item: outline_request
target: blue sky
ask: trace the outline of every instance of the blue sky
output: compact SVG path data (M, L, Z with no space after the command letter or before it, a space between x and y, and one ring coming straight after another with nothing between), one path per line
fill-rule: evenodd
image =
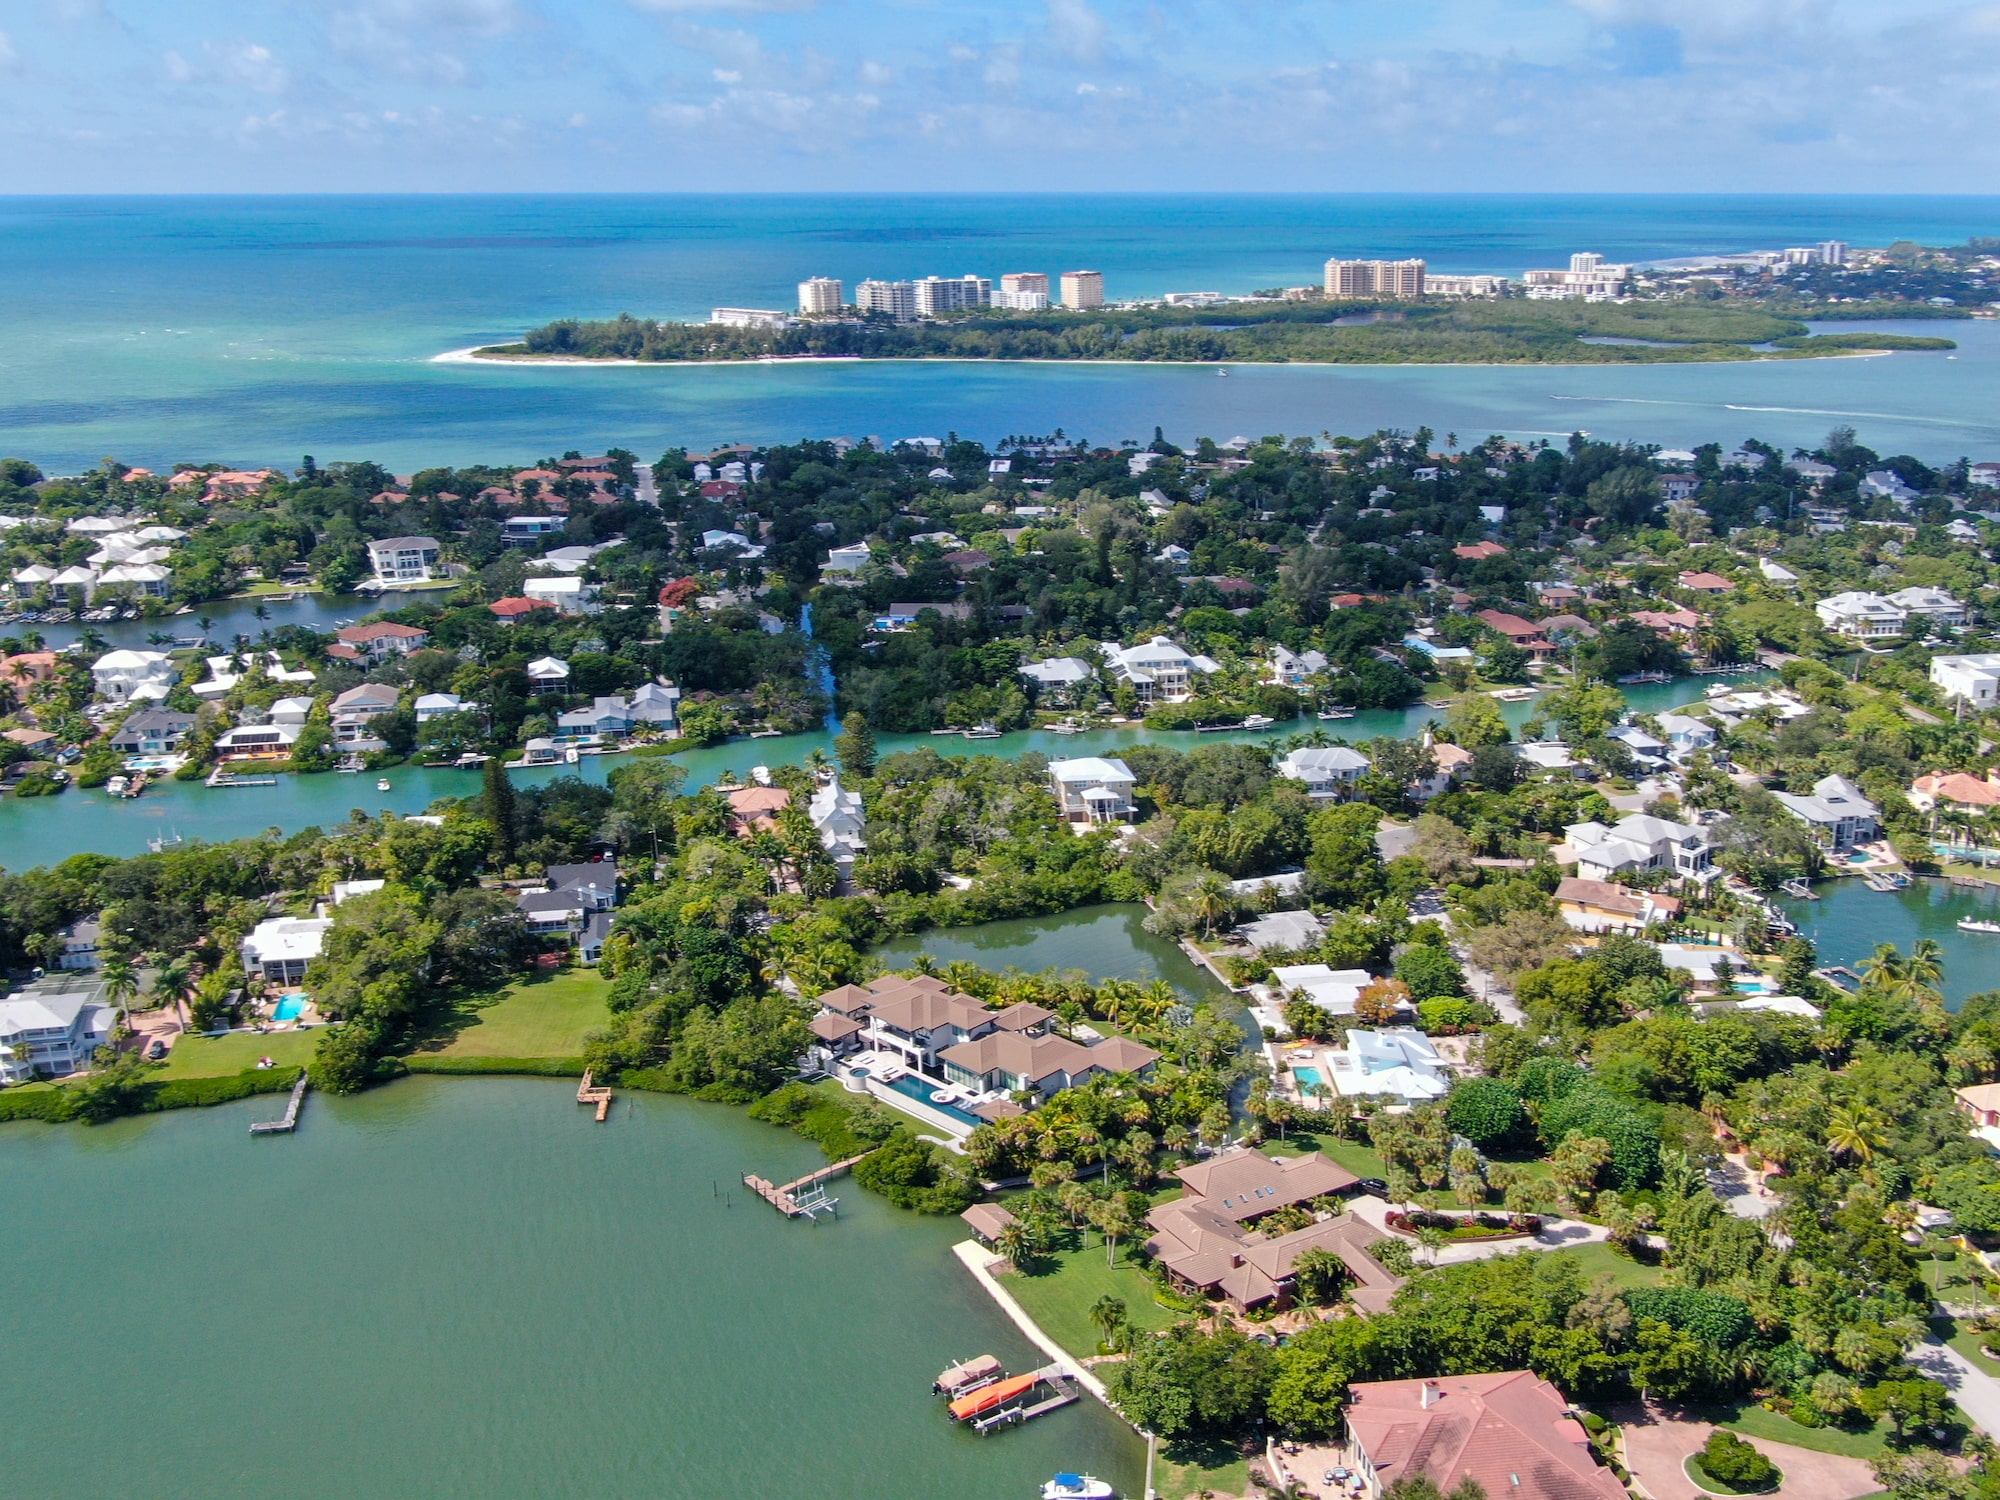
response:
M2000 5L1893 0L877 0L0 0L0 192L551 190L1177 190L1990 192L2000 188Z

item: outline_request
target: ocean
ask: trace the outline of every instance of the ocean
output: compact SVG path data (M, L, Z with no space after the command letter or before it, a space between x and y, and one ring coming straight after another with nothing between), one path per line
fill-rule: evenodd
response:
M155 467L184 459L295 466L301 459L374 458L397 470L625 446L649 457L668 446L838 435L999 437L1058 428L1104 442L1135 438L1362 432L1383 426L1538 437L1575 431L1676 444L1757 436L1784 445L1813 443L1835 422L1852 423L1871 446L1939 461L2000 451L1993 395L2000 351L1993 324L1924 325L1962 340L1960 353L1768 364L1612 368L1236 367L1225 382L1211 369L1064 365L852 364L623 369L494 368L433 363L441 352L508 338L559 315L702 318L713 305L790 306L797 280L1098 268L1112 298L1192 290L1238 291L1315 281L1328 255L1423 255L1436 271L1517 273L1589 248L1615 259L1664 259L1816 242L1959 241L2000 227L2000 199L1917 197L903 196L0 198L0 300L9 330L0 352L0 448L62 473L110 456Z

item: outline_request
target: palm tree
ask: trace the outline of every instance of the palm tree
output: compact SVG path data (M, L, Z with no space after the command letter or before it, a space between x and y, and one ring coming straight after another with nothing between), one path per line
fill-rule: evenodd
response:
M1121 1299L1108 1293L1099 1297L1088 1311L1089 1319L1099 1331L1102 1345L1115 1349L1119 1342L1117 1335L1126 1325L1128 1314L1127 1304Z
M205 613L196 617L196 623L206 637L214 623L213 618Z
M1119 1238L1134 1232L1135 1222L1121 1199L1115 1196L1097 1203L1092 1214L1092 1221L1104 1237L1107 1253L1107 1267L1115 1265L1115 1247Z
M1884 942L1877 945L1872 954L1858 965L1858 972L1865 985L1878 989L1892 989L1904 976L1904 962L1899 951L1893 943Z
M1168 1126L1162 1134L1162 1144L1177 1155L1185 1156L1194 1139L1189 1130L1183 1125L1177 1123Z
M1434 1268L1437 1264L1440 1251L1449 1240L1445 1231L1433 1225L1428 1225L1415 1231L1415 1237Z
M1025 1227L1016 1221L1003 1227L994 1238L995 1249L1018 1268L1032 1253L1033 1237Z
M1317 1306L1326 1306L1337 1300L1350 1278L1346 1265L1336 1253L1322 1247L1306 1250L1298 1255L1291 1266L1294 1283L1302 1300Z
M130 1001L139 994L139 982L137 972L129 960L113 957L105 960L102 967L105 998L129 1017Z
M939 969L938 963L934 956L924 950L909 961L908 967L916 975L926 977L935 977Z
M1827 1130L1827 1146L1834 1155L1848 1157L1861 1163L1868 1163L1885 1143L1882 1121L1862 1105L1844 1105L1834 1108L1829 1114Z
M1079 1228L1087 1218L1095 1198L1089 1189L1079 1182L1072 1180L1060 1185L1057 1191L1057 1203L1068 1218L1072 1228Z
M86 626L79 634L79 643L86 652L101 652L107 644L104 635L93 626Z
M1215 925L1233 911L1233 900L1227 879L1218 872L1205 871L1191 884L1188 894L1190 914L1203 925L1204 936L1212 939Z

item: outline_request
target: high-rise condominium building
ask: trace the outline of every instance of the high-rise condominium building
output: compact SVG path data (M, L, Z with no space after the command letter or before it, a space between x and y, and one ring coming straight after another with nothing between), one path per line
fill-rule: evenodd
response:
M1104 302L1103 275L1098 271L1081 270L1061 273L1060 284L1062 304L1067 308L1076 309L1100 307Z
M855 306L861 313L880 312L901 319L917 317L916 291L915 284L909 281L892 282L875 280L867 280L858 284L855 290Z
M1606 301L1618 298L1632 270L1631 265L1606 262L1600 254L1593 252L1578 252L1571 255L1568 269L1536 269L1525 272L1527 295L1533 299Z
M1849 256L1849 246L1847 242L1836 240L1819 242L1817 247L1821 261L1829 265L1841 266L1846 264Z
M1394 261L1376 260L1348 260L1333 258L1325 263L1324 293L1330 298L1414 298L1423 296L1426 264L1422 259Z
M1007 273L1002 275L1000 282L1001 290L1011 293L1040 293L1046 298L1050 288L1048 275L1041 273Z
M917 280L914 285L916 311L918 316L933 316L952 311L991 306L993 301L992 282L987 278L968 275L956 278L929 277Z
M814 277L798 284L799 310L806 314L823 314L838 313L844 305L844 283L838 278Z

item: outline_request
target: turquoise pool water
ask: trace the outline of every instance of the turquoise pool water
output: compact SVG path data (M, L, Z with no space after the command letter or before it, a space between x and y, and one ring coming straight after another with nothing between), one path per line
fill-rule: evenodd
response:
M979 1117L953 1105L932 1100L930 1096L935 1086L906 1073L887 1082L890 1088L924 1104L929 1108L973 1126L984 1123Z
M1322 1076L1318 1069L1311 1067L1295 1067L1292 1071L1295 1078L1301 1089L1308 1090L1318 1086L1322 1081Z
M307 1002L306 996L299 994L287 994L280 999L273 1013L273 1019L279 1021L290 1021L302 1014Z

